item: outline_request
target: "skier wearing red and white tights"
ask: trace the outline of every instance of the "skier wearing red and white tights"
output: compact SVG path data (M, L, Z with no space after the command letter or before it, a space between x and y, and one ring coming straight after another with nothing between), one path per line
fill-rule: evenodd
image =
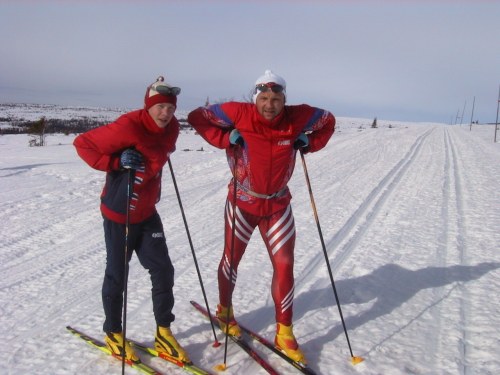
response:
M297 150L306 153L318 151L326 145L335 130L335 117L328 111L306 105L286 105L286 81L268 69L264 75L256 80L253 95L253 103L228 102L198 108L189 114L188 121L205 140L212 145L225 150L233 178L228 185L229 189L225 209L225 242L223 255L218 270L219 296L220 301L217 312L221 327L225 332L228 314L229 316L228 334L239 336L241 332L234 318L232 306L232 295L236 282L238 266L254 230L258 227L270 257L274 271L271 289L275 307L275 316L277 324L276 346L294 360L307 364L305 356L299 348L292 330L294 283L293 267L294 263L295 231L294 218L290 204L291 196L287 184L293 174ZM235 221L234 240L232 225ZM231 249L234 257L231 262ZM236 203L234 196L236 184Z

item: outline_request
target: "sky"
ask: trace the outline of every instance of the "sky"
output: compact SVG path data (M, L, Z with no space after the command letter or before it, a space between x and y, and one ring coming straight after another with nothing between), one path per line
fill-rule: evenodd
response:
M440 1L383 1L379 0L333 1L213 1L209 0L161 1L148 0L144 1L54 1L0 0L0 102L51 104L101 107L142 108L145 88L162 74L169 83L183 88L178 100L178 109L189 110L204 105L206 101L247 100L256 80L268 68L286 79L288 105L305 103L330 110L335 116L452 123L495 122L500 88L500 53L498 48L500 37L500 1L472 0Z
M365 361L353 366L325 261L301 160L297 160L294 174L289 183L296 234L295 250L294 333L313 370L319 375L500 375L499 341L500 337L500 167L500 143L493 143L493 126L460 126L379 121L379 128L373 129L362 119L339 118L339 127L324 149L304 155L322 234L353 353ZM99 200L106 173L92 169L79 158L72 144L75 134L46 136L46 147L28 147L27 135L1 135L0 140L0 255L0 300L1 374L72 375L120 374L121 364L68 333L67 324L102 340L103 314L101 292L105 263L105 248ZM191 241L190 247L170 169L166 165L162 177L162 196L156 207L162 219L170 257L175 268L173 332L196 364L208 370L224 362L224 336L215 328L220 346L213 348L214 336L209 323L191 307L190 300L205 304L191 251L195 252L211 312L215 310L218 300L217 269L223 249L224 207L230 175L224 151L209 145L193 131L182 131L171 159ZM271 294L272 266L258 230L254 231L238 270L233 302L236 320L272 341L276 330L274 305ZM152 309L150 276L133 254L127 286L127 336L152 345L156 328ZM269 375L229 339L227 350L227 370L217 375ZM301 375L292 367L257 343L254 347L281 375ZM184 371L138 352L143 360L168 375L188 375ZM62 111L59 107L48 110L55 115L73 119L73 108ZM126 375L139 375L135 370L126 368ZM18 116L29 116L24 106Z

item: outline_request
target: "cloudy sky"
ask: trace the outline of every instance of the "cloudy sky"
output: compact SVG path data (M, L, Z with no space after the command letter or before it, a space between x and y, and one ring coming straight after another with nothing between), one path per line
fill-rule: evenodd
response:
M470 122L475 97L474 121L495 122L500 81L500 1L474 0L325 0L321 1L273 0L235 1L187 0L181 1L155 0L90 0L86 1L0 0L0 102L38 103L105 107L138 108L142 106L146 86L162 74L169 83L183 88L177 104L179 109L189 110L204 104L207 98L212 102L227 100L246 100L255 81L268 68L287 79L288 104L306 103L330 110L337 116L374 118L405 121Z

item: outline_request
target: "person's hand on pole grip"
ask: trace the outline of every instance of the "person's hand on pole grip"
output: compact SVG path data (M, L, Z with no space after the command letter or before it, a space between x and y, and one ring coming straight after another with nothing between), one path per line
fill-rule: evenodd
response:
M123 151L120 157L120 166L125 169L131 169L136 170L145 168L144 167L144 162L142 154L137 151L133 149L125 149L127 150Z
M302 148L305 152L306 151L309 144L309 140L307 135L303 133L300 133L300 134L295 141L293 145L294 149L297 150Z
M230 133L229 140L231 145L240 145L242 148L244 145L244 140L240 133L237 129L233 129Z

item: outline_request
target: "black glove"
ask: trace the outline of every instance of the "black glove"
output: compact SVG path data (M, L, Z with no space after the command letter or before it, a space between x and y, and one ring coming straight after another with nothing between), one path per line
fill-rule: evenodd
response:
M309 144L309 141L307 135L303 133L300 133L300 134L296 140L294 142L293 146L295 150L297 150L301 148L307 148Z
M243 147L244 145L244 140L240 133L237 129L233 129L230 133L230 135L229 140L232 145L239 145Z
M120 166L125 169L131 169L135 170L144 168L144 163L142 154L137 151L133 149L125 149L127 150L123 151L120 157Z

